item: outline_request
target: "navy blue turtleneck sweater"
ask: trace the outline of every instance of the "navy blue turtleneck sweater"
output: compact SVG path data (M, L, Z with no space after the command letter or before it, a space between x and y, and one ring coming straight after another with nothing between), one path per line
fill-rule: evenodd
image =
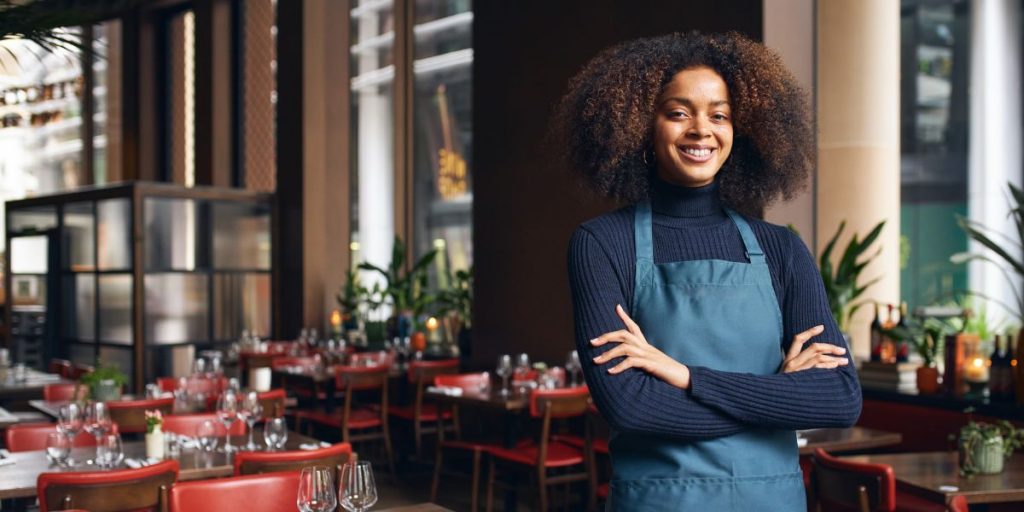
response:
M573 234L569 247L568 262L574 309L576 346L584 366L584 375L597 406L611 426L621 432L693 439L720 437L751 428L803 429L821 427L846 427L855 423L861 410L861 392L853 363L834 369L813 369L787 374L753 375L691 365L691 388L681 390L639 369L630 369L616 376L606 373L617 361L598 366L591 360L615 344L594 349L588 340L624 327L614 310L617 303L632 313L635 275L634 208L630 206L600 216L582 224ZM716 184L698 188L684 188L655 181L652 192L654 257L656 263L708 259L747 262L740 234L723 209ZM830 311L820 275L805 244L787 228L747 218L765 254L783 319L782 349L786 351L795 335L816 325L824 325L824 332L810 341L846 346Z

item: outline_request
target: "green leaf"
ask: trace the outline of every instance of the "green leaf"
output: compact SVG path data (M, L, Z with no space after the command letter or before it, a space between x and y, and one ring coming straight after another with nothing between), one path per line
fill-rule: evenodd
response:
M971 222L958 215L956 220L960 226L969 236L995 253L1014 269L1017 274L1024 276L1024 264L1014 258L998 244L993 241L986 235L974 227Z

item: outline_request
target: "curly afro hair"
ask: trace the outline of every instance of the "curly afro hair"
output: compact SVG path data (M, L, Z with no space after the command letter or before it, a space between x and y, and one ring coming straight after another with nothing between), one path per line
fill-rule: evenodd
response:
M728 88L734 128L733 151L716 177L724 203L733 209L755 216L780 197L789 200L803 188L814 161L813 127L805 94L773 51L736 33L707 35L691 31L635 40L606 49L583 67L572 80L555 113L553 129L568 166L578 172L602 195L621 201L635 202L649 197L650 183L655 171L645 163L644 154L650 147L657 98L675 74L685 69L706 65L721 75Z

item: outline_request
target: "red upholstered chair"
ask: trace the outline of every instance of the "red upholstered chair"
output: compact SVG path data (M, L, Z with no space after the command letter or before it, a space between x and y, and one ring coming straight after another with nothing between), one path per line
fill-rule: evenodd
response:
M347 443L339 443L329 447L313 450L297 450L274 452L240 452L234 456L234 472L235 476L269 473L285 471L297 471L310 466L323 466L335 468L335 483L343 464L354 459L351 445Z
M230 510L243 510L247 512L277 512L295 509L300 477L300 471L282 472L208 480L177 483L170 489L169 508L170 512L220 512Z
M925 499L913 494L898 492L892 467L884 464L870 464L838 459L819 448L814 451L812 476L812 498L821 510L843 512L889 512L906 511L925 512L929 511L945 512L947 508L946 504ZM967 510L965 499L961 495L949 503L949 510Z
M44 400L53 402L60 401L72 401L76 399L81 400L86 400L89 391L88 387L77 383L56 383L43 385L43 394Z
M70 378L72 370L72 364L69 360L63 359L52 359L48 368L49 373L60 375L61 377Z
M388 424L388 383L390 364L370 366L335 366L336 388L344 394L343 406L329 412L322 408L295 411L297 431L303 420L338 429L342 432L342 441L348 443L377 440L381 440L384 445L390 471L394 475L393 455ZM375 403L358 404L355 400L355 392L376 391L380 399Z
M591 484L591 450L581 449L551 439L552 420L579 417L587 412L590 401L589 392L585 386L571 388L555 389L540 389L532 391L530 397L530 416L541 419L541 432L537 441L512 447L490 445L487 451L491 455L486 508L490 509L493 502L493 490L497 474L497 462L501 461L503 466L531 469L537 472L539 491L539 511L547 511L547 486L582 481ZM588 493L588 509L594 509L594 490ZM585 446L590 444L590 428L587 424L585 435ZM556 475L549 475L548 471L557 467L560 472ZM575 466L581 466L578 472L564 471Z
M95 369L93 366L76 363L74 363L71 368L69 378L73 380L79 380L83 376L88 373L92 373Z
M222 425L215 413L202 413L200 414L173 414L164 416L163 420L162 431L192 437L196 437L197 427L207 420L211 420L215 423ZM229 434L233 436L241 436L247 434L246 425L243 421L237 420L230 427Z
M285 389L275 389L258 393L258 398L263 408L263 418L274 418L284 416L287 396Z
M172 396L167 398L134 400L123 400L106 402L112 421L117 424L121 433L144 433L146 430L145 411L159 410L165 416L172 414L175 400Z
M458 358L437 361L411 361L408 366L408 380L415 390L413 403L405 405L393 405L389 408L389 412L392 416L412 422L414 434L414 443L417 456L421 454L423 434L437 433L435 426L443 427L443 422L438 422L438 409L436 403L424 399L424 394L426 387L432 384L437 376L458 374L459 362ZM450 413L444 413L442 419L447 419L451 417Z
M117 511L160 510L165 506L169 489L177 479L179 468L178 461L169 460L138 469L131 469L104 471L43 473L37 478L37 494L41 512L79 508L97 512Z
M443 456L445 450L455 450L468 451L472 454L473 460L471 496L471 510L477 510L480 469L482 455L490 445L486 443L462 440L459 425L458 404L451 406L450 414L454 429L454 438L446 439L444 429L439 429L438 440L436 447L434 473L431 488L430 502L437 502L438 491L441 473L443 469ZM490 375L486 372L474 373L435 376L434 385L440 387L453 387L462 388L464 392L475 391L490 384Z
M179 378L175 377L158 377L156 380L156 384L162 392L167 392L174 393L178 388L179 382Z
M47 435L58 431L56 425L52 423L16 424L7 428L5 434L5 447L12 452L37 451L46 449L46 441ZM95 437L83 430L72 439L72 447L92 447L96 445Z

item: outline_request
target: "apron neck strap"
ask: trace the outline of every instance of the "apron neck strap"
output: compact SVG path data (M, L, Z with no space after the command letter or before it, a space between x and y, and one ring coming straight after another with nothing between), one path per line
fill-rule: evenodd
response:
M725 210L739 230L743 242L746 250L747 256L751 263L765 263L764 253L747 221L740 215L731 209L727 208Z

